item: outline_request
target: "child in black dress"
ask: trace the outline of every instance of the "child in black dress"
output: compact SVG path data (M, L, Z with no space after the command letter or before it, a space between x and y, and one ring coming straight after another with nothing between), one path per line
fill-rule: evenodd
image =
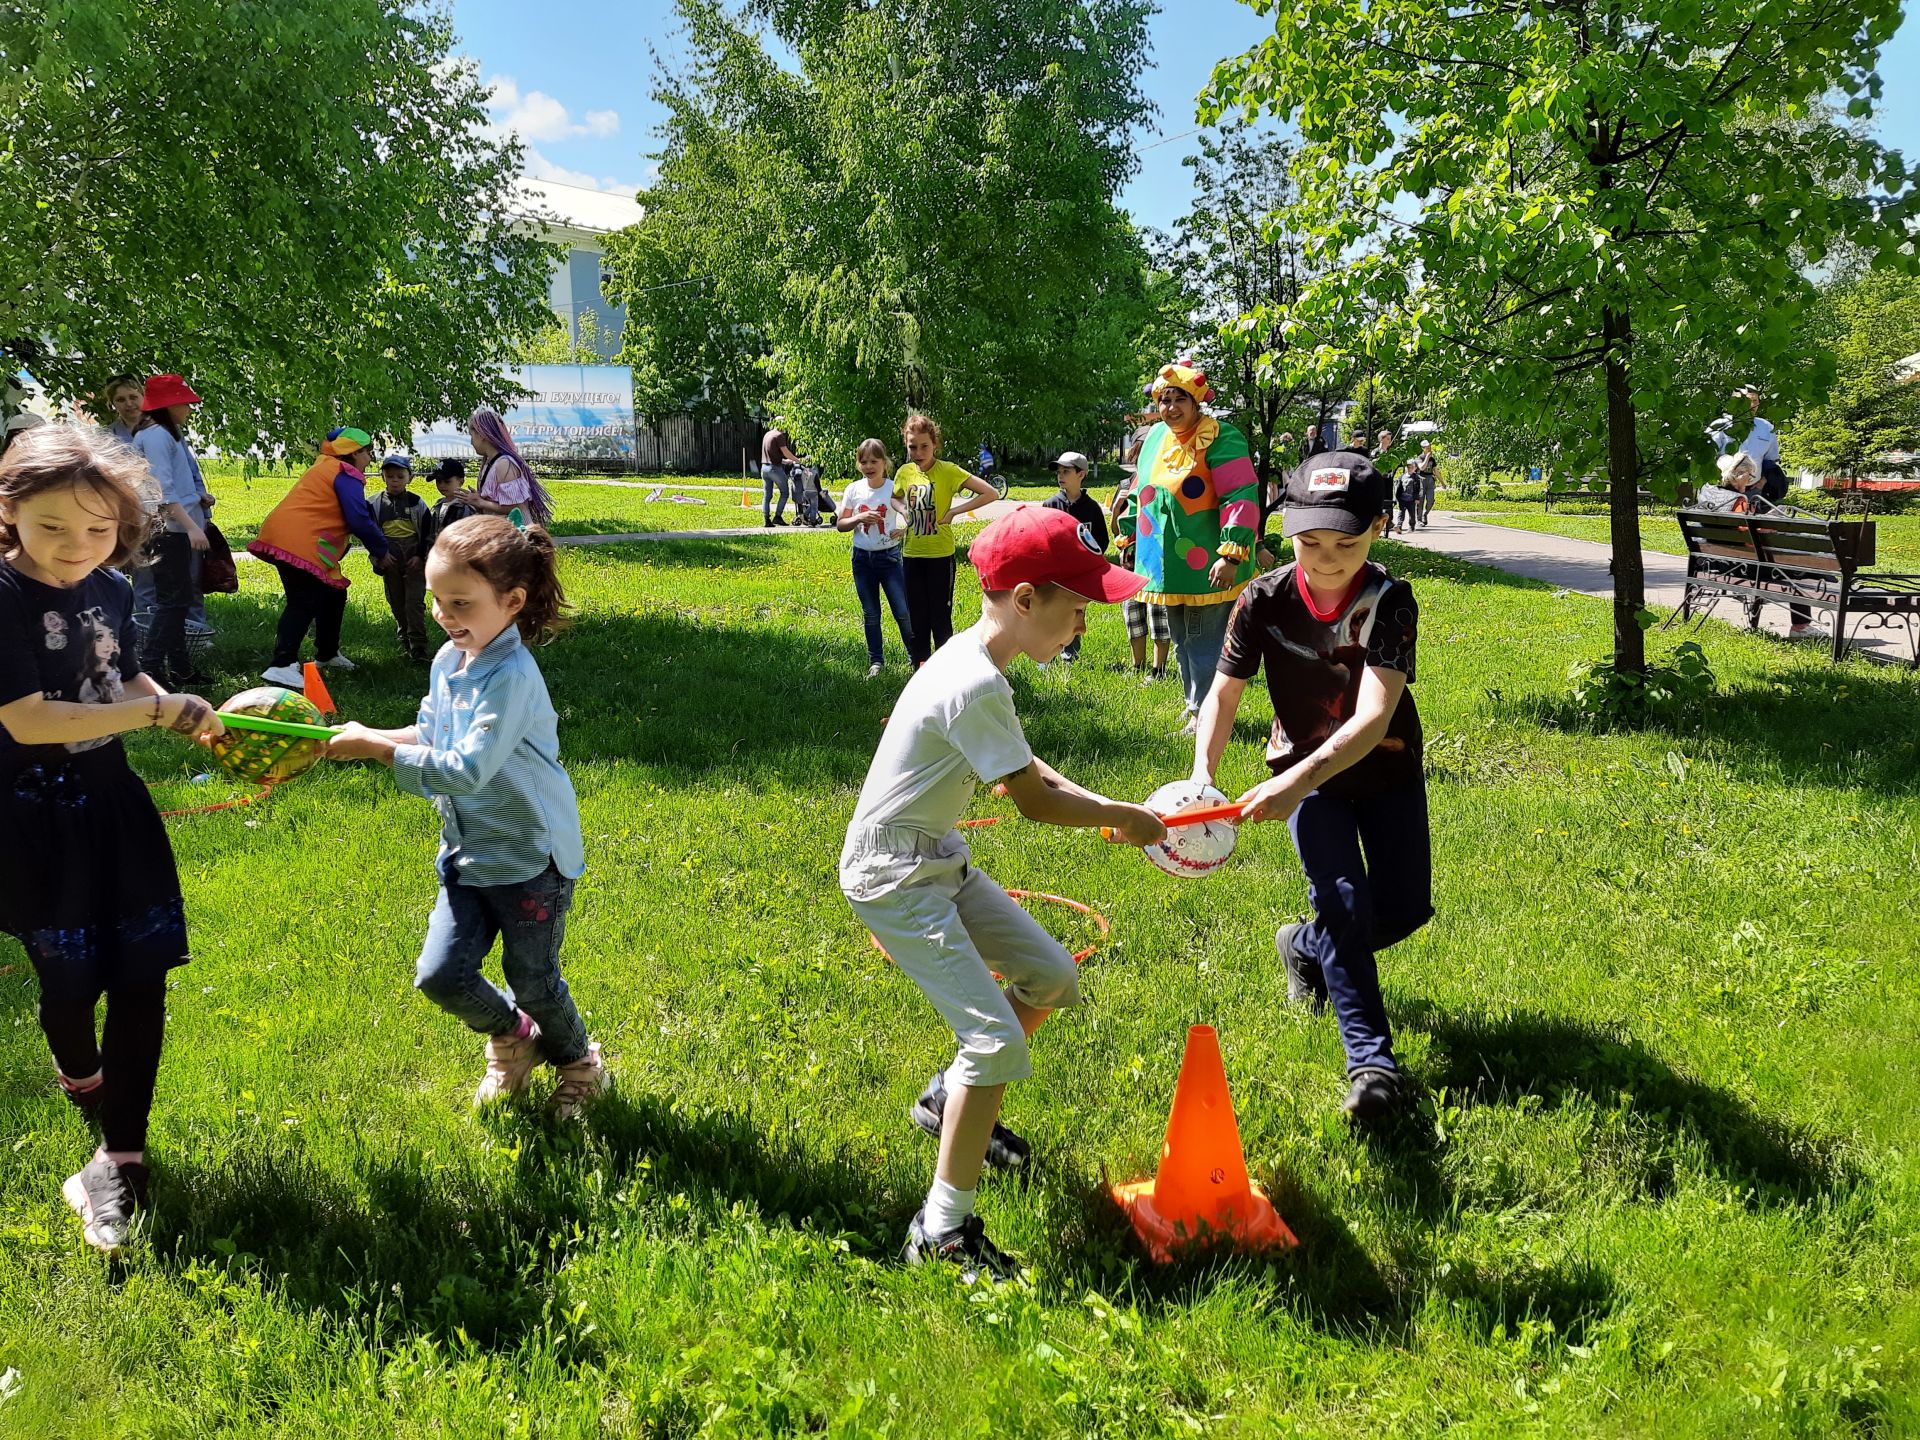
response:
M170 843L145 785L130 769L119 734L158 725L203 742L223 729L211 705L196 696L169 694L137 668L131 586L108 565L124 565L143 545L152 507L143 496L147 473L139 457L86 428L48 425L16 440L0 461L0 927L20 941L39 979L39 1015L66 1095L100 1127L101 1143L91 1160L65 1182L63 1194L82 1218L87 1242L109 1253L123 1245L146 1192L146 1131L162 1044L166 972L188 959L182 898ZM95 1009L103 993L107 1000L104 1035L96 1033Z

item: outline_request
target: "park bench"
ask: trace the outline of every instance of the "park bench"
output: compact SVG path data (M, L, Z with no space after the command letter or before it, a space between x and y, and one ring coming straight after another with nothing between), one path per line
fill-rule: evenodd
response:
M1612 493L1610 481L1602 476L1576 477L1555 476L1548 479L1543 496L1543 510L1551 513L1556 501L1564 503L1571 500L1608 505ZM1652 492L1639 488L1636 492L1636 502L1642 509L1653 501Z
M1779 514L1753 515L1721 511L1683 510L1677 513L1687 551L1687 575L1682 605L1667 623L1695 617L1702 623L1722 598L1732 598L1748 606L1749 628L1757 628L1760 608L1765 603L1795 603L1830 615L1833 660L1842 658L1849 642L1849 627L1900 627L1908 637L1912 668L1920 669L1920 575L1870 572L1877 551L1875 522Z

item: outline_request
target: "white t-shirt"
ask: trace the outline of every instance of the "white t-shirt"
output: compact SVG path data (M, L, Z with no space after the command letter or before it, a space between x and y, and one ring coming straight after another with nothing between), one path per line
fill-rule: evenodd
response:
M1752 456L1757 466L1769 461L1780 464L1780 451L1775 427L1766 418L1755 416L1749 434L1739 447L1741 451Z
M866 550L888 549L899 545L905 521L894 505L893 481L889 476L877 486L870 485L863 479L850 481L841 490L840 513L853 515L858 522L851 532L855 548ZM871 512L867 518L862 518L862 512Z
M1015 711L1012 688L986 651L979 626L952 637L915 673L897 701L867 774L848 834L879 826L905 828L934 839L948 835L970 804L977 784L995 782L1027 766L1033 758Z

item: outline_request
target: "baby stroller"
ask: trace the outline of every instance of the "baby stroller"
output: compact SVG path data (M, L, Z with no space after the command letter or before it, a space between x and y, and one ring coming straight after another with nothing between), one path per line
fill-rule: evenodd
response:
M821 513L823 509L832 512L835 502L823 482L821 465L803 462L792 468L792 482L801 524L811 528L822 524Z

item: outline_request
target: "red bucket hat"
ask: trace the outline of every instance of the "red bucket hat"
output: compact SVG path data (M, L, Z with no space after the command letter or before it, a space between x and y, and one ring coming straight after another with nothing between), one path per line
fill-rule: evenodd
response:
M162 374L149 377L146 383L141 410L149 412L178 404L201 404L201 399L178 374Z

